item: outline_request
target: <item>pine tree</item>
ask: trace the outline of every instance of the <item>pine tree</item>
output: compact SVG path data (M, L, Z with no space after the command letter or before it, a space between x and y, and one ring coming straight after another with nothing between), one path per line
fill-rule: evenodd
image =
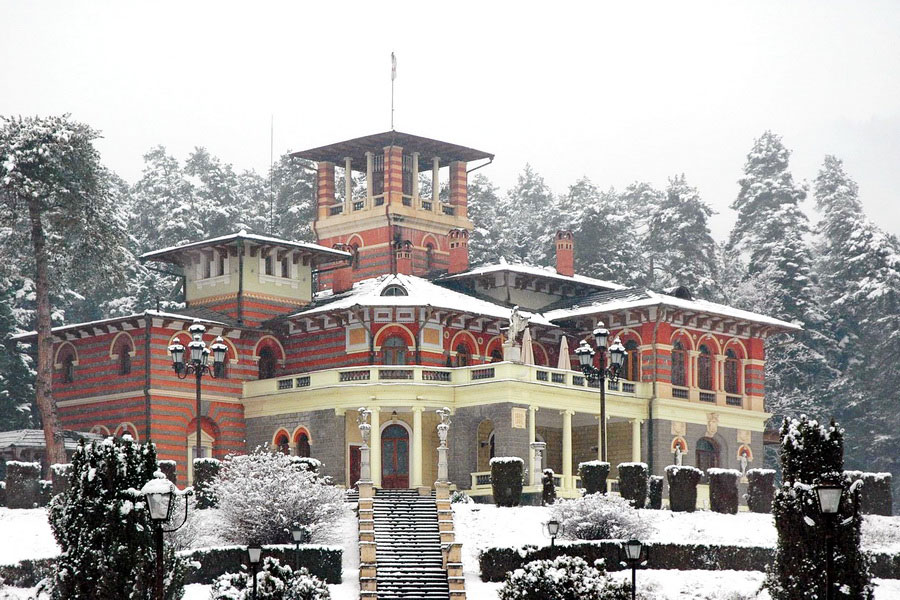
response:
M550 213L554 205L554 196L542 177L527 164L524 170L518 177L517 183L498 204L497 217L502 223L501 235L499 243L506 259L512 262L540 265L548 265L553 255L552 242L555 231L550 232L546 225L546 215Z
M316 184L316 169L306 161L291 158L290 154L284 154L275 164L272 171L275 199L274 210L275 218L271 231L273 235L284 239L298 241L315 241L310 225L315 218L316 210L315 188Z
M684 285L697 297L712 299L718 295L716 255L717 250L708 225L708 220L714 211L701 199L697 189L688 185L684 174L670 178L664 197L650 206L647 222L647 240L645 247L652 260L651 269L652 286L659 288L668 288Z
M471 266L477 266L496 262L499 256L503 254L502 250L497 247L497 240L501 238L502 222L497 217L498 206L500 202L497 189L487 177L479 173L473 176L467 185L468 207L468 214L474 226L469 239L469 258Z
M11 430L34 427L35 423L35 416L32 406L34 398L32 359L19 344L9 338L13 335L21 331L14 309L16 302L16 289L21 287L9 281L0 280L0 430Z

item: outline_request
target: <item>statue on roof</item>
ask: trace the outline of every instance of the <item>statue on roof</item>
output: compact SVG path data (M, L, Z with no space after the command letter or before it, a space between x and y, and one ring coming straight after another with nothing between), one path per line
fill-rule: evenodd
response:
M518 305L513 307L513 308L509 318L509 326L507 329L507 337L510 342L515 343L520 333L521 333L526 329L531 317L525 317L520 314Z

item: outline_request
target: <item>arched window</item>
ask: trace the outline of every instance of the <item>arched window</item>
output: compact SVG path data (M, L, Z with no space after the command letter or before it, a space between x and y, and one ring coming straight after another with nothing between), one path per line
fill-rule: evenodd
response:
M426 262L426 272L430 272L435 269L434 262L434 249L433 245L429 243L426 246L425 258Z
M698 387L705 390L713 390L712 363L710 349L705 345L701 345L698 360Z
M625 348L627 352L626 359L623 366L623 378L630 381L640 381L640 353L637 341L633 340L628 340L625 344Z
M735 394L739 394L739 370L740 362L737 356L733 350L730 349L726 351L725 372L725 389L726 393Z
M461 343L456 346L456 351L457 367L463 367L471 365L471 357L468 346L465 344Z
M490 460L496 457L495 431L492 431L489 436L488 440L489 454Z
M696 446L696 464L697 468L705 472L710 468L717 468L719 464L719 448L715 441L710 438L703 437L699 439Z
M499 349L494 349L491 353L491 362L501 362L503 359L502 351Z
M64 383L71 383L75 381L75 360L73 355L69 354L63 361L63 379Z
M407 359L408 347L404 339L398 336L391 336L386 339L382 345L382 364L389 365L405 365Z
M283 454L290 455L290 444L288 434L283 432L277 436L275 442L275 450Z
M120 375L127 375L131 373L131 364L130 345L127 341L123 341L118 344L117 354L118 352L118 371Z
M680 340L673 343L672 360L672 385L686 387L686 364L687 354Z
M263 348L260 352L258 364L258 379L266 379L275 377L277 362L274 352L269 348Z
M297 438L297 456L302 457L310 457L311 453L309 438L308 434L305 432L301 432Z
M351 266L354 271L359 268L360 261L359 250L359 246L356 244L350 244L350 250L352 257L351 262Z
M388 286L381 292L381 296L408 296L408 292L403 286L394 284Z

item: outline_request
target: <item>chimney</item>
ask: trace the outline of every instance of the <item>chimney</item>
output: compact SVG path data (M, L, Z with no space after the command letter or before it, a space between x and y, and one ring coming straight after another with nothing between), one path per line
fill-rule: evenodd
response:
M332 290L335 295L348 291L352 289L353 281L353 269L352 264L347 264L331 272L332 276ZM354 249L349 245L339 243L332 246L336 249L354 253Z
M399 241L395 243L396 261L396 272L399 274L412 275L412 245L409 239L401 242Z
M335 168L334 163L328 162L319 162L317 168L317 219L321 220L329 216L330 207L335 203Z
M461 273L467 270L469 266L468 247L468 240L469 234L467 230L463 229L451 229L448 235L450 241L449 248L449 265L448 274L454 274Z
M572 231L562 230L558 230L555 237L556 247L556 269L558 274L570 277L574 276L574 237Z
M452 161L449 169L450 173L450 204L455 207L455 215L463 218L467 218L467 178L466 163L461 161Z

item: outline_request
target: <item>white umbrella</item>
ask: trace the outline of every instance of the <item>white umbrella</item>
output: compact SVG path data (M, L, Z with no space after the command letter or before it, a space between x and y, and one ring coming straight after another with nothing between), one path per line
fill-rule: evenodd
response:
M532 340L530 329L526 327L522 339L522 362L525 364L535 364Z
M557 368L563 370L572 370L571 364L569 347L567 338L564 334L561 338Z

